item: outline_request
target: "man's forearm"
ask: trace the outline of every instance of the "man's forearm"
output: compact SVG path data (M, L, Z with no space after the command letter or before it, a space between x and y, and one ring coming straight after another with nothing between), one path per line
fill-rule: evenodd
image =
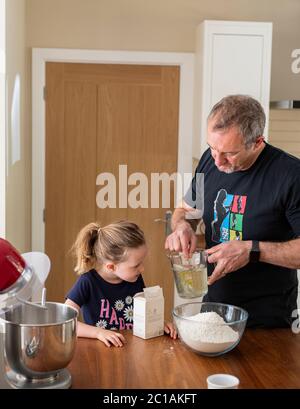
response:
M275 243L271 242L260 242L260 261L272 264L289 268L300 269L300 238L286 242L279 242Z
M186 219L186 215L188 214L188 210L187 210L183 208L176 208L173 213L172 219L171 222L172 231L176 230L176 229L180 224L185 223L189 224L193 229L194 230L196 230L199 220L191 219Z

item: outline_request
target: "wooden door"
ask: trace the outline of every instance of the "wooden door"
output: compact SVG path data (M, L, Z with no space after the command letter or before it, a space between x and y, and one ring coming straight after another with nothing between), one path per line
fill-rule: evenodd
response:
M51 260L52 268L46 284L49 300L63 302L66 294L77 278L74 272L74 260L70 253L70 249L80 229L87 223L97 220L103 225L121 219L129 219L139 224L145 233L149 251L143 276L147 286L159 285L164 288L166 316L170 316L173 303L173 279L164 250L165 228L164 223L155 223L154 219L163 218L167 208L151 208L151 172L172 174L177 171L179 85L179 67L161 66L55 63L46 63L46 170L45 249ZM140 208L120 207L118 201L119 182L118 177L120 164L127 165L128 176L135 172L143 172L148 178L148 208ZM96 196L101 186L96 185L97 175L103 172L110 172L117 177L117 207L101 209L96 205ZM174 206L173 189L171 189L171 210ZM128 185L128 193L135 187Z

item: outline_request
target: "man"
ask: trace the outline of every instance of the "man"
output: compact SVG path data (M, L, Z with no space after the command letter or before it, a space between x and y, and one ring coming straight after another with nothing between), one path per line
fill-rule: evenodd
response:
M196 174L204 173L204 208L203 217L208 258L209 289L204 301L229 303L243 307L249 312L248 326L269 327L283 327L290 326L297 309L298 282L296 269L300 267L300 160L266 143L263 136L265 117L263 109L257 101L248 96L232 95L224 98L212 108L208 118L207 141L209 148L203 155L199 162L194 179L180 207L175 210L172 219L172 234L166 239L166 248L177 251L183 251L186 255L196 248L196 237L189 216L195 214Z

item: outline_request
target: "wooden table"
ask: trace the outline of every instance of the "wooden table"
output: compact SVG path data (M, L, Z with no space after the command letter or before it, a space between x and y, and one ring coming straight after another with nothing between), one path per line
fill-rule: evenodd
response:
M173 340L166 336L145 340L133 336L131 332L123 331L128 343L124 347L120 348L113 347L107 348L101 341L79 338L74 357L68 368L72 376L72 388L76 389L85 388L104 388L111 389L120 388L125 389L138 388L191 389L206 388L206 377L215 373L230 373L240 378L240 388L300 388L300 334L296 335L289 329L259 330L246 330L240 343L234 350L222 356L211 358L198 355L189 350L178 340Z

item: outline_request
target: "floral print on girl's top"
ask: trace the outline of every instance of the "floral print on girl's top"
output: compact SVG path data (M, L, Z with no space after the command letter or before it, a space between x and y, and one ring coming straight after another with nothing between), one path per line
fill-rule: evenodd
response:
M124 281L117 284L112 284L105 281L94 269L79 277L73 288L68 293L67 297L81 307L85 323L96 326L100 328L118 330L132 329L133 325L133 296L137 293L142 291L145 286L141 276L133 283Z

